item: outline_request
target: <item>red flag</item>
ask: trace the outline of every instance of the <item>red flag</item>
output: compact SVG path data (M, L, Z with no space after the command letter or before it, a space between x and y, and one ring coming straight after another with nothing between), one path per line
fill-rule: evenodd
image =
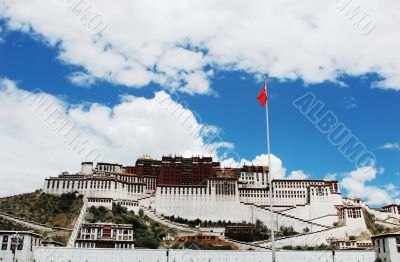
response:
M264 80L264 85L261 91L256 98L257 98L262 106L265 106L267 101L266 83Z

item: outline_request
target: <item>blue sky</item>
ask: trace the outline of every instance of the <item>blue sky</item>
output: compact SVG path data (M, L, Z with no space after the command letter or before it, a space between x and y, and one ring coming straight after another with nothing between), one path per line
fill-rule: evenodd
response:
M265 61L269 66L256 68L255 63L263 63L251 54L243 53L239 62L223 58L225 52L220 52L218 56L211 46L184 43L175 55L188 55L181 50L187 50L194 60L208 58L208 62L180 69L174 62L174 57L170 58L168 67L160 62L155 63L148 71L167 77L162 80L153 75L153 80L141 80L133 74L127 80L110 69L108 75L96 67L99 60L85 57L85 49L79 50L84 58L72 53L77 50L68 45L68 33L58 35L38 25L32 17L25 17L11 7L9 11L2 10L3 17L0 34L0 77L12 81L19 90L31 91L37 88L63 102L66 107L98 104L110 109L121 104L121 97L129 96L153 99L156 92L164 90L167 94L175 90L180 96L179 100L172 96L177 104L184 104L187 110L199 116L196 123L219 128L218 136L231 145L240 158L234 160L239 162L243 159L251 161L266 152L265 112L255 98L262 86L260 72L269 75L268 83L272 153L280 159L288 175L293 171L299 171L311 178L322 178L335 174L337 179L351 178L357 167L343 156L313 124L292 105L293 101L310 91L324 103L327 110L331 110L376 157L376 170L372 176L361 180L362 188L354 189L344 187L345 191L353 191L353 197L363 190L378 189L388 195L377 200L369 199L374 205L397 200L398 194L400 168L397 163L400 155L400 123L397 115L400 110L400 93L395 81L397 73L391 73L386 64L368 65L366 70L359 57L355 56L354 69L344 62L335 64L334 75L327 69L329 65L322 65L310 74L308 68L297 67L283 72L271 62ZM126 165L125 159L135 160L138 153L156 152L142 144L131 156L120 160ZM77 73L86 75L90 81L74 82L71 76ZM109 41L103 52L115 49L118 42ZM293 63L302 65L301 57L294 57ZM29 29L22 26L17 23L30 23ZM225 150L222 146L216 152L221 154ZM83 109L82 114L87 116L88 109ZM179 134L172 139L180 140ZM282 58L277 51L277 59ZM51 170L58 170L55 165ZM80 29L79 22L74 21ZM370 68L381 68L374 71ZM3 127L9 124L2 122ZM128 116L125 121L131 121Z

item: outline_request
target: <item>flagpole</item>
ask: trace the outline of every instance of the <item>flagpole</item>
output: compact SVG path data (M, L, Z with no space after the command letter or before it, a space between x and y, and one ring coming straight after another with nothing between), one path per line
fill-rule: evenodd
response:
M276 262L275 245L274 224L273 204L272 183L271 165L270 152L270 140L269 123L269 119L268 110L269 112L268 105L268 100L267 98L266 105L266 120L267 138L268 158L268 171L269 191L269 196L271 220L271 230L270 228L271 233L271 237L272 257L272 262ZM266 81L266 79L264 79L265 83L265 91L268 96Z

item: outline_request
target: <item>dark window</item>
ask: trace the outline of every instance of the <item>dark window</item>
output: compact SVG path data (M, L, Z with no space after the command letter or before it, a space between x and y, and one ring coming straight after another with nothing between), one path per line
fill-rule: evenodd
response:
M2 244L2 250L7 250L7 244Z
M8 235L4 235L3 238L3 242L8 242Z
M400 237L397 237L396 239L396 243L399 244L400 244Z
M23 245L22 244L18 244L17 249L18 250L22 250L23 249Z
M383 239L382 239L383 253L387 253L386 252L385 240Z
M397 246L397 250L400 254L400 246Z

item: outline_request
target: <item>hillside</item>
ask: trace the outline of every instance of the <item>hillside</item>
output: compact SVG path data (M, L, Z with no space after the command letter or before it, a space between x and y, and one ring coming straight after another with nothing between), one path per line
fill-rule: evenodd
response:
M51 226L58 227L72 228L75 220L83 204L83 200L81 195L77 195L73 193L64 194L59 196L46 194L38 190L34 192L18 195L7 198L0 201L0 212L39 223Z
M31 231L33 230L29 228L19 224L13 223L10 221L4 219L0 217L0 230L9 230L26 231ZM37 232L36 230L35 232Z

